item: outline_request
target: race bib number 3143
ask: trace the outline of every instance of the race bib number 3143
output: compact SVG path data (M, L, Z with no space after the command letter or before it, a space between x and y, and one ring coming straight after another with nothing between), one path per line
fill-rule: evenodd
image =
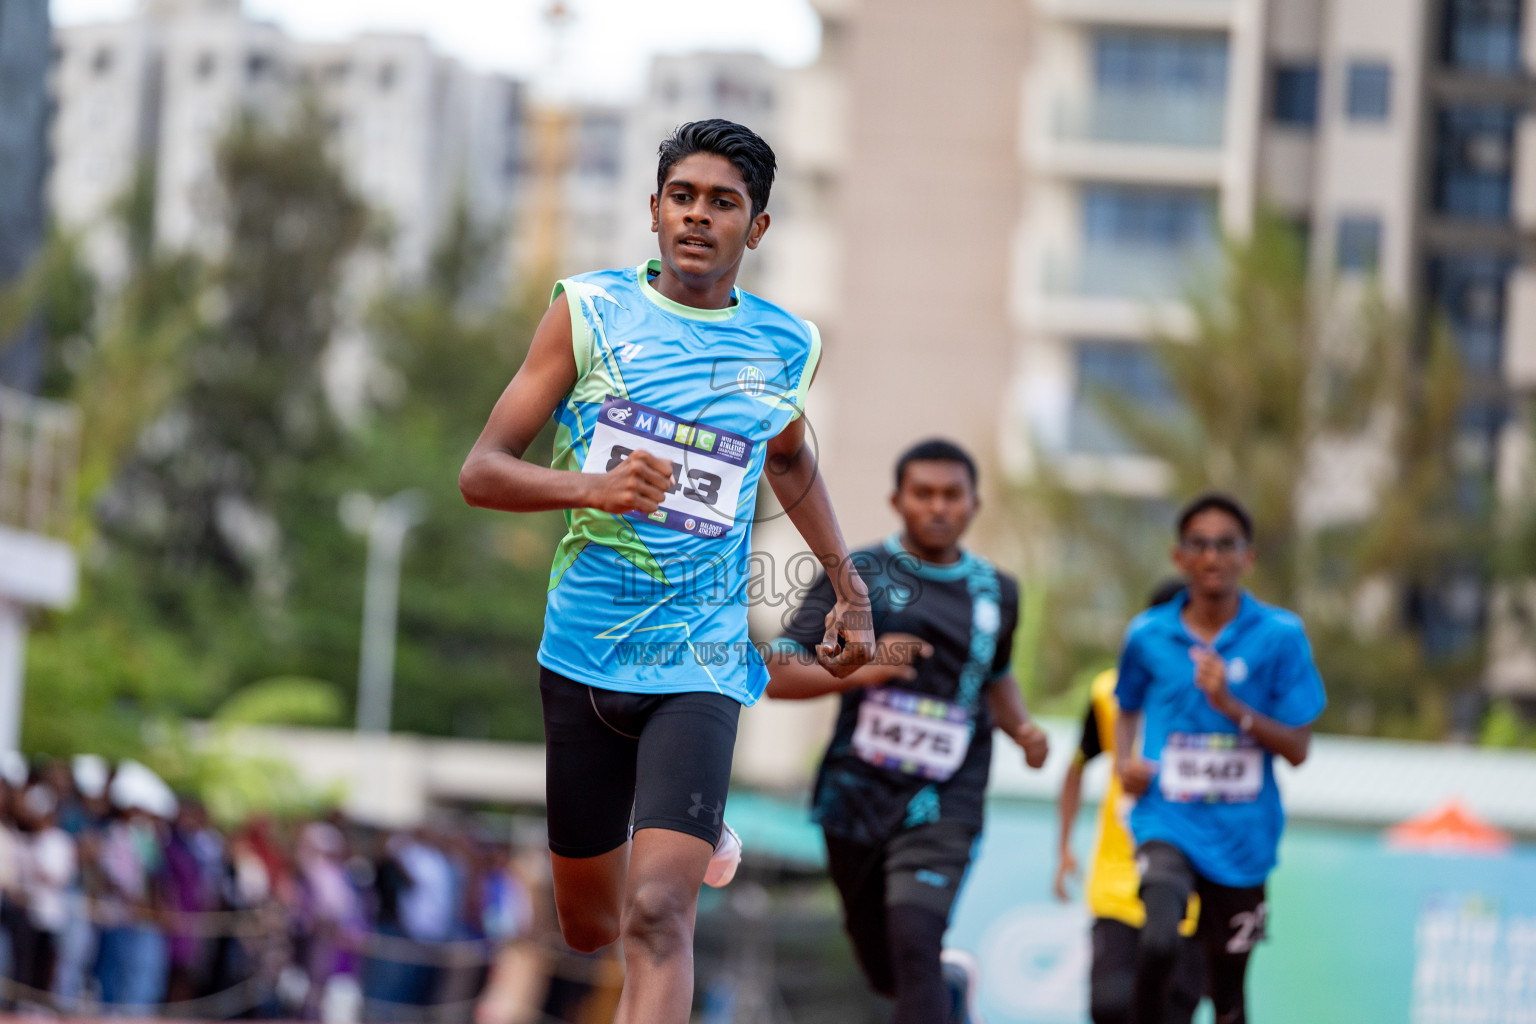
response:
M681 421L657 409L610 395L603 402L582 472L605 473L616 467L636 451L645 451L672 465L672 480L660 508L651 514L629 513L629 517L700 537L717 538L725 536L735 524L735 515L751 458L753 442L743 436L702 423Z
M859 716L853 739L854 752L862 760L876 766L936 781L948 780L962 763L968 749L973 727L970 715L958 705L912 692L888 688L879 688L867 692L859 707Z
M1160 790L1165 799L1174 802L1250 802L1258 797L1262 787L1264 770L1262 752L1249 737L1228 734L1196 734L1174 733L1169 735L1163 747L1158 778Z

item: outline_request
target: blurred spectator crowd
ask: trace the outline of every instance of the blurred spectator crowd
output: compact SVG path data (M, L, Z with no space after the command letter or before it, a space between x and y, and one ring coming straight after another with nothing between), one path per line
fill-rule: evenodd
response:
M0 782L0 948L4 1008L33 1013L171 1015L206 1019L471 1020L498 954L534 931L542 856L518 858L509 842L491 840L464 827L427 827L404 831L371 830L336 816L282 823L260 817L221 831L195 799L177 799L149 769L130 761L113 768L96 758L12 768Z

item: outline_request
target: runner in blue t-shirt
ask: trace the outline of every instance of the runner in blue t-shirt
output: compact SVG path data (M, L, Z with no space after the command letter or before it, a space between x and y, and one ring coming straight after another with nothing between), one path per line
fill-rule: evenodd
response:
M1136 1024L1160 1024L1177 949L1179 925L1193 891L1201 898L1198 933L1206 949L1211 995L1219 1024L1246 1022L1244 983L1248 958L1266 923L1265 882L1274 865L1285 818L1272 764L1275 753L1297 766L1308 756L1311 724L1325 707L1325 694L1301 620L1293 613L1261 603L1242 589L1241 580L1254 563L1252 517L1235 498L1213 493L1198 497L1181 512L1173 559L1189 585L1181 597L1140 614L1128 627L1120 660L1116 693L1121 711L1116 727L1117 770L1126 792L1139 798L1131 814L1146 915L1137 959ZM1139 756L1135 753L1138 730L1143 734Z
M741 844L723 820L738 715L767 685L766 667L747 635L746 604L752 516L762 471L806 544L831 574L836 599L816 648L818 660L833 676L847 676L871 658L874 647L868 591L854 570L806 437L802 413L822 348L814 325L734 286L745 250L756 247L770 224L766 207L776 164L762 138L738 124L714 119L683 125L662 143L651 214L662 257L634 268L587 273L559 282L523 365L502 395L460 473L461 490L470 504L511 512L565 509L568 531L554 555L539 662L545 731L548 826L556 905L564 938L577 950L592 951L623 937L627 976L616 1019L621 1024L684 1024L691 1008L693 930L699 886L729 882ZM523 453L552 416L556 424L554 464L548 469L524 461Z

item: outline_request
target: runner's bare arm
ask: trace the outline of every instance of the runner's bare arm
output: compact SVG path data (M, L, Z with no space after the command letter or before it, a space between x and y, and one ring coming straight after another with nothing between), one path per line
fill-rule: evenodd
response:
M1192 653L1197 665L1195 682L1213 708L1237 724L1244 732L1270 751L1284 758L1294 766L1300 766L1308 756L1311 733L1310 726L1288 726L1256 711L1236 698L1229 689L1226 663L1217 655L1209 650L1198 649Z
M1039 769L1048 757L1049 743L1047 734L1032 720L1024 703L1019 685L1010 672L987 686L987 697L994 724L1013 740L1023 750L1028 767Z
M526 512L571 508L593 508L619 515L635 509L646 514L657 509L671 480L671 468L647 453L638 451L605 475L551 469L525 461L522 456L562 400L573 389L577 378L567 297L561 293L550 306L536 330L525 361L498 400L483 431L469 453L459 475L460 492L470 505L512 512Z
M777 699L809 699L854 689L913 680L917 672L910 666L916 658L932 656L932 646L911 634L893 633L880 636L873 660L842 679L835 676L818 662L813 663L803 657L800 651L777 648L771 652L766 662L770 675L767 696Z
M1137 739L1142 717L1141 710L1129 711L1122 709L1115 721L1115 769L1120 778L1123 789L1132 796L1139 796L1145 793L1156 774L1158 765L1139 756Z
M1306 759L1309 753L1311 730L1310 725L1291 727L1252 709L1232 697L1224 707L1218 709L1261 745L1273 753L1279 755L1294 766L1300 766Z
M874 651L873 623L867 587L853 566L816 461L805 441L804 416L794 419L766 446L769 483L795 527L830 577L837 601L827 618L826 634L817 650L822 665L836 677L848 676L872 658Z
M1058 800L1058 829L1057 862L1052 885L1053 893L1059 901L1066 902L1071 898L1065 884L1069 878L1077 876L1078 866L1071 848L1071 835L1080 806L1081 798L1081 786L1084 764L1081 758L1075 756L1064 777Z

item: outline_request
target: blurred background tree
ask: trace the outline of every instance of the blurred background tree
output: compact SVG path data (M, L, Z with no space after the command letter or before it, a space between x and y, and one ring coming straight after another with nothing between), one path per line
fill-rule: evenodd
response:
M1255 515L1257 566L1249 584L1257 596L1303 614L1331 697L1323 729L1435 739L1447 734L1455 697L1476 687L1482 650L1439 651L1426 637L1421 609L1443 583L1447 564L1487 570L1491 525L1486 494L1471 493L1456 464L1455 441L1464 385L1448 333L1434 325L1419 342L1407 317L1384 308L1368 286L1319 288L1310 280L1300 238L1278 215L1262 214L1246 240L1228 240L1216 278L1191 294L1192 331L1160 334L1153 341L1172 401L1157 409L1109 393L1092 396L1105 423L1159 480L1162 497L1089 495L1073 485L1070 462L1042 454L1034 483L1020 497L1025 522L1051 540L1033 550L1034 590L1044 598L1039 653L1042 694L1063 709L1081 706L1090 674L1113 662L1121 633L1156 582L1173 574L1168 559L1177 507L1198 492L1215 489L1238 495Z
M475 225L462 204L450 220L423 281L402 287L373 261L376 222L328 156L324 121L308 106L283 125L238 121L218 148L218 244L197 252L169 252L154 242L153 176L146 167L118 208L127 267L124 281L104 287L83 270L74 240L58 237L26 286L41 299L49 345L48 393L77 402L85 417L78 540L85 559L78 607L38 622L30 643L23 745L29 753L143 755L146 741L167 747L168 724L183 716L246 718L240 694L258 684L247 710L263 721L347 725L355 691L366 544L337 514L342 496L357 491L381 497L412 486L428 493L430 516L407 543L403 573L394 724L399 730L512 739L539 737L535 662L548 565L559 517L498 517L467 508L457 492L456 473L493 402L519 364L538 312L509 304L492 271L502 225ZM223 770L199 762L181 775L213 778Z

